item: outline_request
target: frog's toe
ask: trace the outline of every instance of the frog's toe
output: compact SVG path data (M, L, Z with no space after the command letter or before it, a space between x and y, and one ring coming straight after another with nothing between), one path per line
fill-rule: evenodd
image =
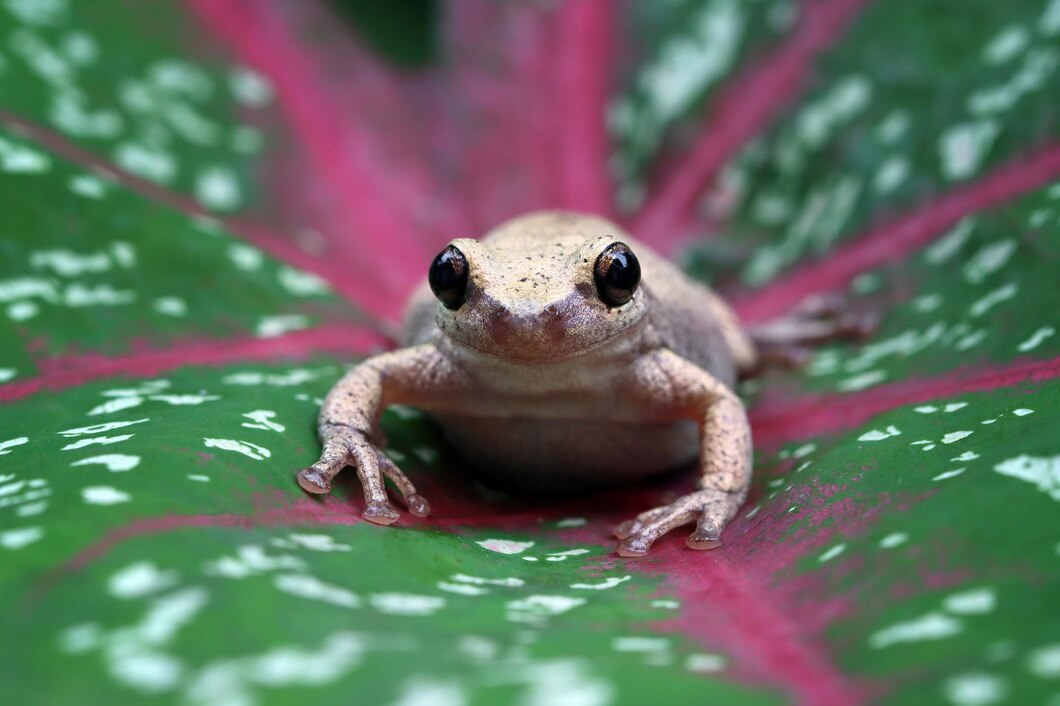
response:
M636 520L628 520L621 523L614 528L613 533L615 537L621 540L626 539L637 531L643 524Z
M714 520L709 518L705 518L700 520L695 531L690 534L686 539L686 545L691 549L701 551L714 549L722 546L721 533L720 529Z
M616 549L621 556L636 557L645 555L657 539L676 527L693 521L698 511L683 499L669 505L642 513L633 523L630 534L621 540Z
M615 531L620 540L617 550L621 556L636 557L645 555L656 540L677 527L696 522L696 529L686 538L686 545L693 550L710 550L722 546L721 532L726 522L735 512L741 499L723 491L711 490L701 490L682 497L670 504L641 513L637 518L619 525Z
M371 502L362 514L363 519L376 524L385 525L393 524L399 517L399 513L388 503L384 502Z
M406 503L411 514L418 517L427 517L430 513L431 509L428 501L421 495L414 493L406 497Z
M649 551L653 542L639 535L634 535L622 540L617 546L616 550L619 555L625 557L633 558L645 556Z
M427 517L430 513L430 505L426 499L418 493L414 485L409 479L385 453L378 451L377 456L381 471L394 485L401 495L410 513L418 517Z
M331 488L330 478L327 474L315 467L311 466L300 471L297 476L298 482L302 489L309 493L316 494L322 494L330 492Z
M613 533L619 539L625 539L634 534L638 533L647 525L664 516L669 510L669 506L663 506L643 512L638 515L634 519L623 522L614 528Z

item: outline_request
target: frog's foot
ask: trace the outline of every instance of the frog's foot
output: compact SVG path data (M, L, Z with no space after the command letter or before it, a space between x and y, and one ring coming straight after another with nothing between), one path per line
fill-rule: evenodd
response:
M383 477L389 478L401 494L410 512L414 515L422 517L430 513L430 509L426 499L417 493L415 487L403 472L381 451L368 442L361 433L351 430L344 430L326 435L323 452L318 462L298 473L298 484L307 492L314 494L330 493L332 479L349 464L355 466L362 486L366 505L361 517L373 523L388 525L396 521L400 516L389 502Z
M871 314L851 312L843 296L837 295L819 295L806 298L788 315L749 328L748 332L758 352L758 368L749 372L753 374L767 367L795 368L804 365L812 355L813 347L828 342L840 340L862 340L875 330L878 324L878 318Z
M698 491L682 497L670 504L649 510L618 526L614 532L620 540L617 550L621 556L630 557L644 556L658 538L677 527L696 522L696 530L686 538L687 547L698 550L709 550L721 546L721 532L725 524L735 513L740 503L740 498L733 494L711 489Z

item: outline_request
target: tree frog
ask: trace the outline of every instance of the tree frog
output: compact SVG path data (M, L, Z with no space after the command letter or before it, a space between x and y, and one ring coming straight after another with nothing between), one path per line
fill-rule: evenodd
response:
M661 535L679 526L696 523L686 542L691 549L704 550L721 546L723 529L746 499L752 468L752 438L746 410L733 388L740 374L757 366L761 349L724 300L611 222L598 217L565 212L527 214L499 226L480 239L454 239L430 265L427 282L413 294L407 310L403 348L369 358L346 374L326 396L317 424L324 451L317 462L297 474L301 488L311 493L328 493L333 478L346 466L355 466L366 501L365 520L388 525L400 517L388 499L383 477L391 479L412 515L427 516L430 505L377 443L379 416L388 405L403 404L431 414L463 458L498 483L534 490L632 480L668 472L698 459L698 488L668 505L648 510L616 528L619 555L642 556ZM804 333L789 324L763 332L763 345L797 339ZM805 322L815 332L821 322Z

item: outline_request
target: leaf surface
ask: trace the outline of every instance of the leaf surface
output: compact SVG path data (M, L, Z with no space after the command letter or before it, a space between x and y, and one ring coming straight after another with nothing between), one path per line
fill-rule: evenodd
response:
M1055 696L1060 657L1058 533L1060 382L1057 263L1060 252L1060 161L1055 94L1060 3L895 3L846 0L508 3L465 0L440 5L434 61L416 70L391 66L324 3L229 0L153 3L8 0L0 5L0 587L5 628L0 675L4 703L392 703L397 704L890 703L1041 703ZM350 473L327 498L305 497L292 478L320 452L313 428L322 397L352 363L389 345L407 293L440 245L532 208L576 208L615 216L699 276L721 286L750 321L780 315L805 295L839 290L881 324L864 342L824 345L803 370L771 374L744 389L752 407L757 462L750 498L716 552L691 554L675 534L639 561L613 555L612 526L691 487L689 477L585 496L542 501L496 494L476 484L435 426L417 411L396 407L383 416L389 452L432 502L433 516L383 529L360 521L361 491Z

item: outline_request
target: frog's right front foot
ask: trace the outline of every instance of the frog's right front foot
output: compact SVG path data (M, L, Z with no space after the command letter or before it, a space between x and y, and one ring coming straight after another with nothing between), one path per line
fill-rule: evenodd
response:
M400 516L389 501L383 477L389 478L401 494L408 509L414 516L423 517L429 514L430 506L424 497L418 494L412 482L382 451L376 448L358 432L343 431L326 439L323 452L318 462L300 471L297 477L299 485L307 492L313 494L322 494L330 492L332 479L348 465L355 466L364 494L366 507L361 516L366 520L377 524L390 525Z

